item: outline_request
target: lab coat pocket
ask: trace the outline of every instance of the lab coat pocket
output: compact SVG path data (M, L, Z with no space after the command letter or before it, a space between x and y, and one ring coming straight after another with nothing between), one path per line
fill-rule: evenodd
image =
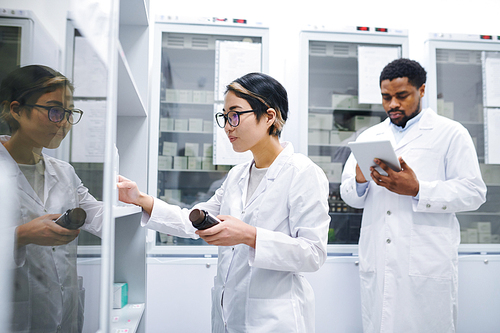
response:
M436 179L440 179L439 170L445 170L442 166L442 158L440 158L440 155L434 152L429 148L412 148L408 154L404 154L403 158L407 164L416 174L418 179L422 181L435 181Z
M292 299L260 299L250 298L248 301L247 312L248 310L247 323L248 332L261 333L269 332L270 333L276 333L305 332L305 326L303 318L300 311L298 302Z
M440 279L451 279L452 275L452 264L453 250L451 232L449 228L435 226L414 224L411 231L410 251L409 274L412 276L416 276Z
M359 252L360 264L359 268L360 272L365 273L373 273L375 270L375 265L377 261L376 254L378 252L376 248L376 237L372 231L371 225L365 226L362 225L360 233L359 245Z

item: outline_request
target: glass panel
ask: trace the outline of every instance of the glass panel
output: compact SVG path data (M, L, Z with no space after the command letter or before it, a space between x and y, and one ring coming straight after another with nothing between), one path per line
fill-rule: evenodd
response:
M212 161L214 120L213 115L215 72L215 40L250 41L261 44L261 38L241 36L232 36L174 33L164 32L162 38L160 112L158 173L157 196L164 201L190 209L196 203L208 200L222 183L230 166L214 165ZM156 245L207 245L202 239L195 240L157 233Z
M20 66L21 52L21 34L22 28L13 26L0 26L0 83L4 79L6 75L15 69ZM9 134L9 130L8 125L4 122L0 120L0 134Z
M437 99L437 113L444 116L462 123L469 131L474 141L480 162L484 163L483 97L481 51L437 49L436 54Z
M22 122L16 123L9 119L13 132L6 126L2 126L1 141L6 145L0 145L0 159L9 164L16 172L13 178L17 183L12 193L20 195L15 204L17 214L15 219L18 240L14 273L15 286L11 287L15 306L11 305L14 331L50 331L73 332L97 330L98 307L83 300L99 300L100 287L91 279L100 274L100 258L83 258L84 266L77 245L81 240L73 230L75 239L62 236L59 229L53 229L49 235L40 233L41 226L53 228L56 224L52 223L56 216L75 208L85 209L87 218L85 227L90 229L88 223L99 226L103 204L92 200L90 195L83 196L84 189L79 182L80 177L99 201L103 189L92 185L102 182L102 165L95 175L84 174L85 165L75 165L76 174L67 164L71 159L69 149L73 130L81 126L82 122L71 126L65 117L56 125L48 116L50 111L42 106L61 106L66 109L83 108L85 113L82 119L88 118L87 109L78 105L77 96L80 86L75 84L75 90L68 89L67 81L75 83L72 76L59 68L51 68L67 78L60 77L54 84L52 77L61 75L32 64L45 63L60 63L60 58L53 59L52 55L61 53L55 47L59 46L44 29L64 31L66 20L61 21L62 26L44 24L47 17L43 12L23 11L22 18L17 17L14 10L12 20L32 22L31 28L24 30L21 43L21 27L0 27L0 75L2 79L14 71L12 80L2 80L2 85L8 85L12 94L4 93L2 102L18 102ZM67 7L54 4L52 14L68 17ZM16 126L29 126L30 131L15 130ZM16 152L15 162L8 156L12 151ZM66 221L73 222L76 215L70 214ZM77 140L80 145L85 145L84 137ZM56 88L48 90L44 84L48 85ZM32 39L37 35L37 43ZM25 59L30 62L25 67ZM56 85L63 81L66 85Z
M369 46L367 44L317 41L309 41L309 67L308 154L310 158L324 170L330 182L330 190L329 199L331 220L328 243L333 244L357 244L360 231L362 210L352 208L343 202L340 196L340 186L342 169L350 153L347 143L355 140L360 133L367 128L385 119L386 115L381 104L358 104L358 45Z
M484 143L483 98L482 51L458 49L436 49L437 105L437 113L458 121L467 128L473 139L481 166L483 179L488 186L487 201L477 211L456 214L460 223L462 244L479 244L500 243L500 211L498 204L500 197L500 165L484 165Z

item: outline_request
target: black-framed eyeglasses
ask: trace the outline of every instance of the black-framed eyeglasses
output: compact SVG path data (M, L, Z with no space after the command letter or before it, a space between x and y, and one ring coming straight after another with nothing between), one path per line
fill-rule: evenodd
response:
M239 125L240 119L240 115L247 113L254 112L257 110L249 110L247 111L231 111L225 114L226 113L219 112L215 114L215 118L217 123L219 127L224 128L227 121L232 127L236 127Z
M45 109L48 111L48 118L51 122L58 123L62 121L66 115L68 121L71 125L75 125L82 119L83 111L79 109L66 109L60 106L49 106L33 104L25 104L26 106L33 107L37 107Z

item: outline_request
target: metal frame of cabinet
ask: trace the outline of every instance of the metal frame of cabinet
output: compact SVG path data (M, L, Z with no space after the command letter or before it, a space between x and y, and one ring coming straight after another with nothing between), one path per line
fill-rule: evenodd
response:
M225 36L227 40L237 40L241 37L259 38L262 46L262 72L268 72L269 34L268 28L259 23L248 22L244 20L240 20L213 18L184 18L165 16L157 16L155 26L151 86L151 99L149 155L149 168L148 193L158 198L159 146L159 135L164 132L160 130L160 120L162 104L199 106L210 111L210 116L203 118L205 122L209 122L213 125L213 105L215 101L205 100L205 102L196 101L192 103L182 103L182 96L172 95L170 103L161 95L167 93L162 90L162 63L163 37L165 32L170 37L167 41L170 47L181 49L184 45L182 41L185 37L186 41L193 50L209 50L215 54L214 44L218 36ZM175 246L158 246L156 240L159 233L149 230L148 234L149 256L162 255L175 255L179 254L186 255L212 255L217 253L217 247L201 245L192 246L188 244ZM187 185L193 185L189 179L198 173L203 177L202 171L206 176L210 173L227 174L228 168L224 170L165 170L161 172L169 174L179 173L177 188L181 188L180 183L183 175ZM180 131L167 129L168 134L172 136L176 142L187 141L180 136L201 135L207 136L207 140L213 141L213 134L202 131L191 132L184 130ZM175 41L171 38L178 38L179 45L175 47ZM200 64L193 61L193 66L201 66ZM189 87L177 89L194 89ZM177 93L171 89L169 93ZM203 38L194 38L197 36L203 36ZM215 71L215 60L213 65ZM199 67L197 71L203 70ZM207 86L214 84L210 82ZM174 99L180 97L179 101Z
M320 70L315 74L311 72L311 56L349 59L352 66L352 59L357 58L357 46L400 46L400 57L408 57L408 34L406 30L370 27L348 27L341 30L333 30L323 27L312 26L301 32L300 41L301 63L299 80L301 93L299 103L299 115L301 125L299 135L300 145L297 150L310 156L312 138L309 134L309 117L311 113L325 114L337 121L347 121L347 117L355 115L364 116L379 116L381 120L385 119L385 112L381 106L374 105L368 109L360 105L337 108L333 106L333 95L331 106L325 106L326 94L322 90L321 101L316 105L310 100L311 92L311 75L318 77L332 77L336 74L346 77L353 74L342 68L333 68L329 62L325 61ZM331 229L349 240L342 244L332 244L331 239L327 248L330 254L357 254L357 239L361 222L361 210L355 210L347 206L340 198L339 194L335 195L335 187L339 186L340 182L330 182L331 195L329 199L332 219ZM314 145L314 149L320 152L320 156L327 156L334 149L344 148L342 144L333 144L329 143L323 146L319 144ZM340 173L345 160L337 165L334 172ZM332 89L332 87L322 87L323 90ZM353 87L355 94L357 94L357 88ZM349 150L342 154L348 156ZM346 132L338 132L342 135Z

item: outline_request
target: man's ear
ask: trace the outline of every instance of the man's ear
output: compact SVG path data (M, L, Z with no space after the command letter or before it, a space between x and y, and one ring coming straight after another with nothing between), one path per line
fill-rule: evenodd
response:
M425 94L425 89L426 87L425 82L419 89L419 93L421 98L423 98Z

